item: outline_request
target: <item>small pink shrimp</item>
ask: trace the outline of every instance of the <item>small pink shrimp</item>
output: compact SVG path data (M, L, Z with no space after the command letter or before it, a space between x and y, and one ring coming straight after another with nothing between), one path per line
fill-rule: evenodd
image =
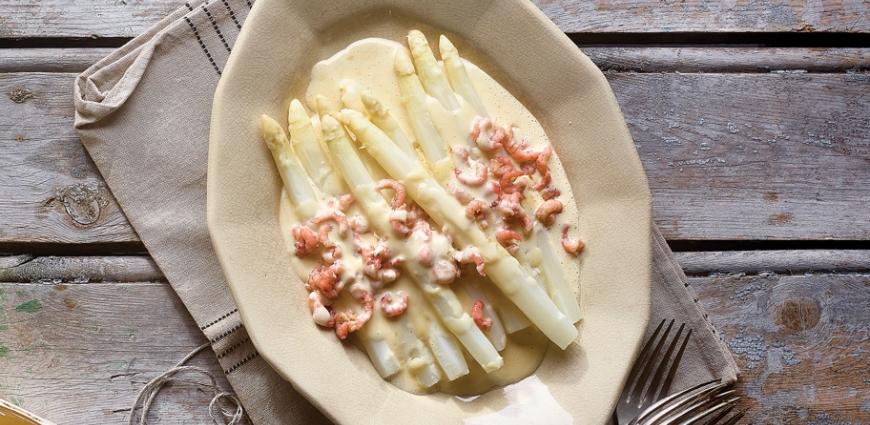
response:
M500 178L499 184L503 193L507 193L522 192L525 190L526 184L525 180L516 181L517 178L526 174L521 170L512 170L506 173Z
M309 306L314 322L320 326L329 327L333 327L334 323L334 316L324 304L328 301L330 305L332 300L325 299L320 292L316 291L309 292Z
M543 202L535 211L535 218L545 226L551 226L555 220L557 215L562 212L563 204L557 199L551 199Z
M580 239L573 240L568 237L568 233L570 226L566 224L562 226L562 236L561 243L564 250L569 254L573 256L577 256L581 252L585 245L585 243Z
M394 210L402 208L405 206L406 190L403 184L393 179L382 179L376 184L375 189L379 190L387 188L391 189L395 191L395 195L391 202L391 206Z
M362 216L356 213L349 217L348 218L348 223L350 228L354 233L358 233L362 234L367 233L370 231L367 220Z
M347 220L346 215L340 211L332 208L327 208L310 220L314 224L321 224L330 221L335 221L339 226L339 235L345 235L349 227Z
M313 269L310 271L306 285L306 289L310 291L317 291L327 298L331 299L335 299L338 295L336 287L339 283L339 273L336 273L336 268L331 265Z
M476 265L476 269L480 276L486 276L484 259L476 247L470 247L454 253L454 259L461 264L468 264L473 263Z
M531 187L535 190L540 191L547 187L552 180L548 165L548 160L552 151L550 146L546 146L539 154L535 162L536 169L541 176L541 179L536 184Z
M319 228L317 238L322 245L327 248L323 255L323 259L328 263L332 263L336 259L341 257L342 253L341 246L334 243L329 237L329 233L333 228L331 224L321 224Z
M421 219L416 221L410 233L416 238L424 241L428 241L431 239L432 231L431 227L427 221Z
M393 179L383 179L376 184L375 189L379 190L387 188L394 190L395 194L391 202L392 211L389 216L389 221L394 232L401 237L407 237L411 231L408 227L406 223L408 217L406 205L405 206L406 191L405 187L399 182Z
M355 233L354 238L357 253L359 253L363 263L363 270L371 279L378 279L382 268L391 254L389 248L382 244L374 245L361 243L357 235Z
M472 317L474 322L481 331L487 331L491 329L492 325L492 319L484 316L483 310L484 306L483 301L477 300L472 307Z
M463 173L461 169L457 166L454 170L456 178L461 182L466 185L474 187L482 186L487 181L488 173L488 168L486 164L481 161L474 161L476 172L472 175Z
M401 276L401 272L398 268L404 261L404 259L400 257L396 257L392 259L387 261L383 265L381 269L378 273L377 280L382 283L386 283L394 281Z
M520 221L523 227L524 233L529 233L533 229L534 223L528 216L522 206L521 203L523 196L521 192L516 192L502 196L497 203L499 211L504 215L506 220L514 219Z
M551 187L545 189L541 192L541 196L542 196L544 200L548 200L553 199L561 195L560 189Z
M445 285L452 283L458 275L459 270L453 261L443 260L437 260L431 268L436 284Z
M526 149L527 142L516 142L513 136L513 131L508 131L502 144L505 150L511 158L521 163L530 162L535 162L540 153L538 152L527 150Z
M503 246L509 253L514 254L518 251L518 246L515 241L522 240L522 236L515 231L508 229L501 229L496 232L496 238L497 242Z
M493 151L501 148L501 144L493 137L493 124L491 120L483 117L477 117L473 123L472 136L475 143L480 149L487 151Z
M488 228L488 224L486 220L487 215L489 212L489 207L483 199L475 198L466 206L465 213L466 217L472 220L480 222L481 229L484 229Z
M294 239L295 255L301 258L306 256L317 249L319 245L319 242L315 233L307 227L296 224L292 228L292 234Z
M340 312L335 315L335 332L340 339L345 339L349 333L357 331L371 318L374 307L374 300L370 292L359 284L353 284L350 289L352 295L363 306L363 310L362 314L358 314L350 310Z
M389 317L394 317L402 314L407 308L409 299L408 295L402 291L397 291L396 294L397 298L394 302L392 294L393 293L387 292L381 297L380 306L385 315Z
M342 211L347 211L348 208L355 202L355 198L350 194L344 194L339 197L339 209Z
M423 244L418 251L417 258L418 263L424 266L428 267L432 266L433 262L433 252L431 246L428 244Z
M496 195L497 198L501 198L503 194L503 192L501 188L501 185L497 182L491 182L490 188L490 192ZM493 207L495 206L496 202L495 200L493 203Z
M469 160L469 154L468 152L465 148L458 146L452 148L452 152L457 158L462 163L467 165Z
M449 181L447 187L448 192L455 196L459 202L465 204L469 202L474 198L472 194L452 181Z
M489 167L493 175L498 178L501 178L506 172L513 171L514 165L510 158L503 156L496 156L490 160L490 164Z

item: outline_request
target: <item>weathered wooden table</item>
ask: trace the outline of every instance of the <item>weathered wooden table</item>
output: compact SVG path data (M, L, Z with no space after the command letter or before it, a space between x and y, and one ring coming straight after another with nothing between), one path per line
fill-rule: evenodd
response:
M620 103L649 178L654 204L654 219L673 248L700 298L744 373L738 386L752 423L870 423L870 36L870 4L867 0L813 1L538 0L537 4L604 71ZM62 424L124 423L138 388L206 341L137 238L73 131L72 85L75 75L180 6L183 0L44 0L39 2L0 0L0 205L0 397ZM168 386L151 411L165 423L210 423L205 409L212 394L195 381ZM217 361L204 353L192 361L222 377Z

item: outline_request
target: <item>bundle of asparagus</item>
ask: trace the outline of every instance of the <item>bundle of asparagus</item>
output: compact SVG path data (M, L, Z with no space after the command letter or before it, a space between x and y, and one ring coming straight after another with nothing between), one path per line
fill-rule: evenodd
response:
M373 94L359 90L352 81L341 82L345 109L338 111L324 96L316 96L317 114L311 119L299 99L291 102L288 116L289 140L278 122L264 114L260 128L273 156L298 222L292 229L295 255L304 258L320 253L319 265L311 269L306 281L312 315L318 325L333 328L341 339L362 328L377 313L389 318L397 330L388 337L381 332L366 332L361 341L379 374L386 379L406 367L421 386L428 388L442 380L442 372L449 382L469 373L461 347L488 373L502 367L506 335L532 324L563 350L577 337L574 325L582 317L571 282L561 264L547 230L561 211L560 190L553 187L548 162L552 153L548 146L536 152L514 137L515 129L492 122L455 48L444 35L439 42L444 67L437 62L423 33L412 30L407 39L414 62L403 49L396 52L395 71L403 105L414 134L411 141L388 110ZM464 264L473 265L478 275L486 276L511 303L494 305L485 289L471 283L462 284L473 304L464 307L454 290ZM426 302L437 317L422 329L411 324L409 302ZM387 286L404 274L414 282L426 300L409 300L407 293L386 291ZM569 225L563 225L561 245L568 254L578 255L583 243L568 237ZM453 124L437 126L432 114L440 114ZM525 209L535 204L534 221ZM391 177L377 180L371 175L385 173ZM395 192L389 203L383 191Z

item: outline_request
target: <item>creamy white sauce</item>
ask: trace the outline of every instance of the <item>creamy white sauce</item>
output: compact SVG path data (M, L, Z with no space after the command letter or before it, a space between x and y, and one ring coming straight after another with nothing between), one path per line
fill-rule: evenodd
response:
M500 352L505 366L488 374L465 352L470 373L452 382L443 377L439 383L428 389L420 385L410 371L420 369L425 361L402 346L403 336L410 328L421 340L428 338L430 322L440 320L421 289L406 273L398 279L386 285L381 291L403 291L409 295L408 309L398 320L387 318L378 307L379 295L375 299L375 313L365 327L348 337L359 349L364 349L360 338L386 342L404 369L388 381L413 394L437 391L460 395L480 394L495 386L504 386L518 381L532 374L540 364L549 345L547 338L531 326L508 335L505 349ZM402 104L393 64L396 51L407 48L396 42L380 39L366 39L354 43L328 60L318 63L312 70L311 81L305 94L305 101L311 111L316 110L315 94L323 94L335 105L365 111L358 97L360 91L369 91L387 108L409 140L413 142L415 138ZM493 121L518 128L515 137L529 139L531 149L538 150L549 144L546 134L534 116L506 90L476 66L465 60L465 66ZM560 261L572 280L576 299L579 277L579 262L560 247L561 223L570 223L572 228L570 235L576 238L578 215L567 178L555 151L548 161L553 180L552 186L560 190L564 209L548 232ZM455 113L446 110L433 98L429 97L427 104L431 117L448 146L462 146L471 150L471 123L475 116L473 109L460 99L461 109ZM472 266L464 267L462 276L451 285L466 312L470 312L473 301L461 286L474 281L498 311L510 310L510 302L488 279L479 277ZM299 221L286 196L282 196L280 208L282 230L297 273L305 281L311 269L319 266L320 255L313 255L300 259L294 255L294 242L290 227ZM528 268L539 272L541 252L535 245L533 235L528 235L520 245L520 257L526 259ZM530 218L542 200L538 192L527 188L523 206ZM438 165L435 174L452 173L455 165L471 174L475 169L457 162L450 153L450 160ZM359 309L359 303L344 291L335 304L336 309ZM497 197L485 187L462 187L473 195L491 203ZM353 262L354 247L349 243L342 243L343 261ZM357 205L353 205L346 215L362 214ZM365 243L375 243L371 233L362 236ZM451 323L452 326L473 327L473 323ZM391 235L389 244L406 242ZM300 293L300 303L305 289L290 288ZM379 167L373 166L373 174L381 174ZM313 121L319 132L319 120L314 116ZM472 156L480 155L479 151L472 151ZM514 318L521 322L524 317Z

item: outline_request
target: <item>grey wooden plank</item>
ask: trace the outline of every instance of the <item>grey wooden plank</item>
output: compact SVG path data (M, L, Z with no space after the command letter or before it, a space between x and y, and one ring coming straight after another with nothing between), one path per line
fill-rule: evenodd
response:
M782 70L804 70L808 72L838 73L843 72L862 72L870 69L870 48L779 48L723 47L583 47L582 51L603 71L670 72L768 72ZM23 72L81 72L112 52L112 48L77 48L0 49L0 73Z
M146 0L140 1L112 0L108 1L90 0L71 2L60 0L50 0L37 2L10 0L0 0L0 38L59 37L76 37L89 38L112 37L135 37L173 11L185 5L184 0Z
M147 256L48 256L36 257L27 254L15 256L0 257L0 282L23 282L56 283L121 282L165 282L166 278L151 258Z
M788 274L812 272L870 272L870 250L771 250L769 251L726 251L676 252L675 256L687 275L701 275L739 273L783 273Z
M536 5L565 32L638 32L642 33L663 32L862 32L870 30L870 19L867 19L868 5L862 1L812 2L789 0L775 0L762 3L751 1L736 1L714 2L699 0L664 1L652 0L627 1L607 0L585 1L563 0L532 0Z
M8 49L0 49L0 73L27 72L60 72L77 73L83 71L116 49L110 48L10 48Z
M663 47L585 47L581 49L602 71L671 72L758 73L787 70L801 70L818 73L863 72L870 70L870 49L860 48L759 48L737 47L683 47L679 48Z
M806 73L802 72L756 73L644 73L611 71L606 74L624 114L649 179L654 205L654 219L669 240L816 240L821 239L870 240L870 172L870 75L863 73ZM0 74L0 115L9 118L0 122L0 242L129 242L138 240L73 132L70 90L73 74L37 73Z
M865 208L870 200L870 153L870 75L796 73L740 74L626 73L606 73L624 114L650 182L654 207L654 217L666 239L722 240L821 239L870 240L870 209Z
M618 32L791 32L805 31L826 32L865 32L870 30L870 21L867 17L868 4L860 0L843 0L835 2L804 2L793 0L771 0L761 4L751 1L711 2L703 0L672 1L644 0L629 2L613 0L598 0L591 2L572 0L535 0L535 4L563 31L599 33ZM98 0L85 0L72 3L59 0L44 0L37 2L23 2L15 0L0 0L0 38L49 37L135 37L175 9L185 5L181 0L104 1Z
M870 294L870 274L813 274L793 276L770 274L752 276L734 275L712 278L707 277L689 278L690 283L742 371L737 388L743 400L739 408L748 408L747 417L740 423L771 424L804 423L832 424L869 423L870 417L870 370L867 366L870 359Z
M73 126L74 109L72 101L72 85L75 74L39 73L9 73L0 76L0 133L0 242L62 242L66 243L139 241L74 131Z
M125 423L138 391L144 384L172 367L194 349L207 341L167 283L57 285L0 283L0 389L0 397L59 424ZM177 375L182 380L166 387L157 398L149 417L162 423L212 423L207 411L213 393L203 386L209 379L196 373ZM216 376L221 387L230 390L229 385L212 351L206 350L188 364L204 368Z
M763 73L781 70L804 70L810 72L837 73L842 72L862 72L870 69L870 48L795 48L699 47L583 47L582 51L603 71L670 72L698 72ZM113 48L10 48L0 50L0 73L25 72L80 72L112 52Z

